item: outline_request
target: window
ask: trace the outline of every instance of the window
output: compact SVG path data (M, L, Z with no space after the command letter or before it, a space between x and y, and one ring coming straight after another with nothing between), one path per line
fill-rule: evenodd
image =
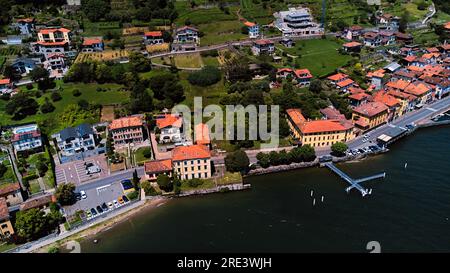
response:
M7 224L3 224L2 223L1 228L4 229L8 228L8 225Z

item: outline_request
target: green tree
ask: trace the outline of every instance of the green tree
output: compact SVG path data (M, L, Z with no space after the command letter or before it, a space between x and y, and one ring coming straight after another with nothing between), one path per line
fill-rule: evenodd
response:
M268 154L267 153L259 152L256 157L258 161L258 163L261 167L266 168L270 166L270 159Z
M151 70L151 63L150 59L146 58L142 53L136 52L132 52L131 54L130 52L129 58L132 72L146 72Z
M24 118L29 115L34 115L37 111L39 106L38 103L25 92L19 92L19 93L13 96L8 102L5 107L5 112L8 114L13 116L13 119L19 120Z
M44 102L41 106L40 109L42 113L49 113L54 111L55 110L55 106L51 103L47 97L46 97Z
M57 91L53 91L50 96L52 101L55 102L61 100L62 98L61 94Z
M227 154L224 160L225 162L226 169L231 172L240 172L247 171L250 163L247 154L242 150L238 150L234 152L232 152Z
M55 194L56 198L61 205L70 205L74 204L76 200L75 195L75 185L73 183L69 183L65 184L59 184L55 192Z
M300 147L302 155L303 161L309 162L314 160L316 157L314 148L310 145L304 145Z
M410 15L408 11L405 11L401 16L399 23L399 31L405 33L407 29L407 25L410 17Z
M44 212L38 209L34 208L24 211L19 211L16 215L15 229L18 235L23 238L27 240L33 240L42 237L48 233L48 222Z
M345 155L346 151L347 151L348 147L345 143L341 142L335 142L331 147L332 153L337 156L341 156Z
M140 178L138 175L136 168L133 173L132 182L134 188L137 192L139 190L139 186Z
M157 178L157 183L161 189L167 192L169 192L172 190L173 186L170 180L170 177L164 174L159 174Z
M319 94L322 90L322 84L320 80L319 79L315 79L311 81L309 88L310 91L314 93Z
M98 21L102 18L104 18L106 14L110 11L110 4L108 1L104 0L82 0L82 10L89 20L94 21Z
M204 66L201 71L194 72L189 74L188 79L189 82L194 85L203 86L208 86L216 83L220 81L222 77L219 69L215 67L211 66Z

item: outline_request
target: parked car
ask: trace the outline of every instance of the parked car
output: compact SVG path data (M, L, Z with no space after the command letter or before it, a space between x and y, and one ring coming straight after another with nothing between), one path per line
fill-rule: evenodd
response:
M86 211L87 218L91 218L92 217L92 213L90 211Z
M116 208L120 205L119 204L117 200L113 200L113 203Z
M91 212L93 216L96 216L97 215L97 211L93 208L91 208Z
M99 206L95 207L97 208L97 210L100 214L103 213L103 209Z
M109 209L113 209L114 207L113 203L111 202L110 202L107 204Z
M103 203L101 206L101 207L103 210L104 211L108 211L108 205L107 207L106 203Z
M81 193L75 193L75 197L77 201L79 201L83 198L82 197Z
M129 199L124 195L123 194L122 198L126 203L129 202Z
M86 199L87 197L86 192L84 191L80 191L81 197L82 199Z
M119 196L118 201L120 204L124 204L124 201L122 197L120 197Z

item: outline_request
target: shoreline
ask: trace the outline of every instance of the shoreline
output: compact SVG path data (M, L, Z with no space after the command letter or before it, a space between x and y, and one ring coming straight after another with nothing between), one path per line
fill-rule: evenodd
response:
M50 248L56 247L60 249L64 249L70 241L79 241L88 239L92 238L99 233L106 231L112 228L118 224L122 223L127 220L131 217L135 216L141 213L147 212L157 208L167 203L171 199L162 197L151 200L146 200L144 204L128 211L124 212L105 221L96 224L86 229L72 235L66 238L61 239L57 241L38 248L30 252L33 253L47 253Z

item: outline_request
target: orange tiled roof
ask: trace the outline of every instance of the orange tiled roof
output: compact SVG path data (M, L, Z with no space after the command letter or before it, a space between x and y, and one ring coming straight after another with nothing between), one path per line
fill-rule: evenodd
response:
M412 66L407 66L406 68L411 71L417 72L421 72L425 69L424 68L416 66L414 66L410 65Z
M0 187L0 196L4 196L8 194L16 191L20 189L21 188L19 183L11 183L5 186L6 185L4 185Z
M298 69L294 71L294 72L296 76L296 77L301 78L311 78L313 77L309 70L307 69Z
M173 149L172 154L172 160L175 161L193 160L196 159L207 159L211 157L211 154L207 146L201 145L192 145L190 146L180 146Z
M435 47L429 47L431 48L426 48L426 50L430 53L438 53L439 51L439 49Z
M404 58L404 60L408 62L414 62L412 61L416 60L417 56L413 55L411 55Z
M343 73L339 73L335 74L331 76L330 76L326 78L332 81L337 81L342 80L348 78L348 75L347 75Z
M386 86L396 89L403 90L409 85L409 82L405 81L401 79L396 81L391 81L386 84Z
M206 145L210 144L210 137L208 124L200 123L195 126L195 143L198 144L202 145Z
M360 127L365 128L369 126L369 125L364 119L360 119L358 120L354 123Z
M277 73L286 72L293 72L293 69L289 68L278 68L277 71Z
M256 24L252 22L247 21L243 23L245 24L244 25L248 27L252 27L256 25Z
M162 31L149 31L144 33L145 36L156 37L162 37L163 33L162 35Z
M349 96L348 97L348 98L359 101L363 100L365 98L369 98L370 96L369 94L363 93L357 93L353 94Z
M165 159L163 160L157 160L149 161L144 163L144 169L145 173L160 173L170 171L172 170L172 160L170 159Z
M167 114L162 118L160 118L156 119L156 121L157 127L161 129L170 126L181 128L182 126L182 117L175 115L171 114Z
M272 44L274 43L270 40L266 39L260 39L262 40L258 40L254 42L255 44L262 45L267 45Z
M413 95L406 93L394 90L389 90L387 93L392 96L403 100L414 101L417 97Z
M383 78L385 75L385 71L384 69L380 69L372 72L369 72L367 75L368 78L376 77Z
M359 114L364 116L371 117L375 116L388 110L387 106L382 103L378 102L368 102L368 103L361 105L353 109L353 111Z
M412 83L407 86L404 91L405 92L419 97L424 95L432 89L426 84L421 82L417 82L419 83Z
M70 32L71 30L64 28L51 28L47 29L42 29L38 32L42 34L47 34L55 32Z
M132 116L128 117L125 117L113 120L109 126L109 129L113 130L118 129L130 127L142 126L143 124L142 118L137 116Z
M450 22L448 22L444 24L444 28L448 29L449 31L450 29Z
M352 124L343 120L330 119L328 120L320 120L306 121L302 114L300 109L289 109L285 110L292 121L300 131L304 134L316 133L325 132L344 131L352 128Z
M343 44L343 47L353 47L362 46L362 44L358 42L353 42L355 41L351 42L350 42Z
M102 43L102 39L98 38L85 38L83 41L83 46L92 46L90 45L98 44Z
M9 78L4 78L6 79L0 79L0 84L10 84L11 82Z
M0 220L8 219L9 217L9 210L7 206L7 203L5 198L0 198Z
M349 87L348 90L348 92L351 94L364 93L365 91L365 90L359 87L351 86L353 87Z
M400 104L398 100L394 97L382 91L378 91L373 97L373 101L382 103L389 107L392 107L397 106Z
M345 87L350 85L354 83L355 82L351 79L348 79L341 81L336 84L340 87Z

